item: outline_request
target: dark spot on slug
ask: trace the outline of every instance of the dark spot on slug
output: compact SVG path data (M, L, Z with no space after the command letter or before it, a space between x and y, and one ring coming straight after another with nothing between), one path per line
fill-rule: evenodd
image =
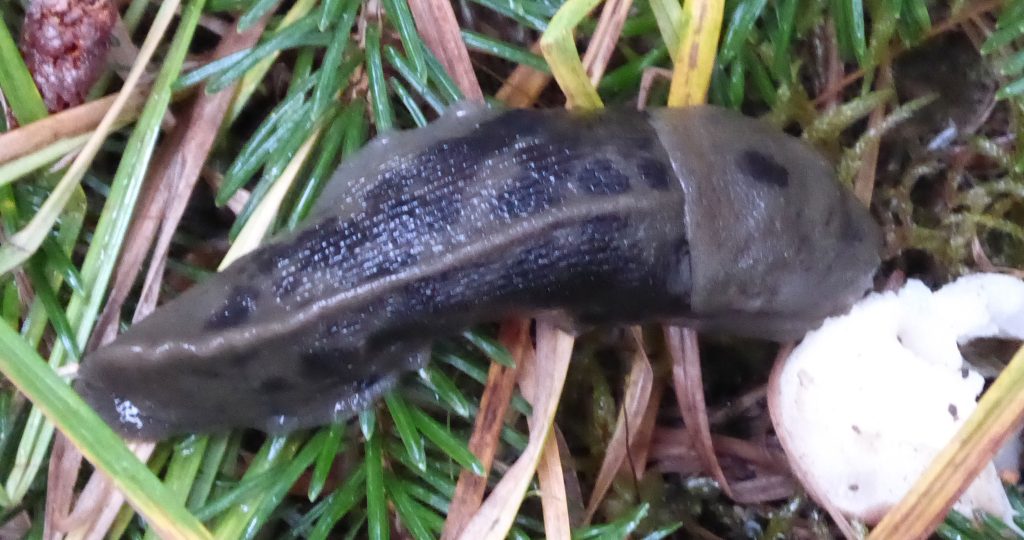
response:
M342 369L349 362L358 361L358 354L351 348L340 347L329 349L318 349L306 352L300 355L300 373L303 379L312 382L317 382L340 378Z
M861 429L856 425L851 425L852 430L856 433L859 434L861 434Z
M956 406L956 405L951 403L948 407L948 411L954 421L958 421L959 419L958 410Z
M612 161L605 158L598 158L586 163L577 173L574 180L577 185L586 193L597 195L606 195L621 194L630 190L630 178L619 170Z
M513 219L535 215L548 209L559 202L561 198L553 180L549 178L543 178L536 174L527 172L506 183L506 189L496 197L497 211L503 217Z
M638 164L639 174L646 184L652 189L659 191L666 191L669 186L669 173L666 167L661 161L654 159L645 159Z
M225 373L219 368L206 365L197 365L190 368L190 374L199 378L213 380L219 380Z
M859 485L857 484L850 484L848 487L849 490L853 492L855 492L859 491Z
M741 171L749 178L756 181L777 187L786 187L789 182L789 174L786 168L770 156L756 150L751 150L747 149L741 153L738 160L738 165Z
M279 393L289 388L289 382L283 377L273 376L261 381L258 385L258 391L262 393L271 394Z
M211 315L203 328L209 330L220 330L234 327L246 322L255 311L256 307L256 302L259 297L259 289L251 286L235 286L231 291L220 308Z
M355 383L357 388L359 392L364 392L371 389L375 386L382 380L382 376L377 373L373 373Z

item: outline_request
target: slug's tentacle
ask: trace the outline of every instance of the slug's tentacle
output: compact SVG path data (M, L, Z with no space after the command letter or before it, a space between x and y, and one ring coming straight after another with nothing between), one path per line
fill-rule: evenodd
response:
M424 365L433 339L477 323L512 316L559 316L569 327L657 320L687 321L730 332L783 338L806 330L865 290L862 277L873 273L878 253L873 237L844 238L842 227L808 223L832 211L868 231L871 221L836 185L826 165L804 144L736 114L703 108L661 113L610 111L582 115L556 111L480 109L446 116L433 129L399 133L376 142L336 173L304 229L279 238L176 299L85 360L77 388L109 422L131 437L153 439L176 433L244 426L280 431L342 419L362 409L407 371ZM814 305L780 296L800 279L826 279L826 290L817 287ZM723 258L713 256L716 242L733 257L740 270L723 267ZM739 149L721 147L735 136L749 146ZM854 284L830 277L837 272L858 278ZM752 152L759 140L768 153ZM753 275L757 282L730 283Z

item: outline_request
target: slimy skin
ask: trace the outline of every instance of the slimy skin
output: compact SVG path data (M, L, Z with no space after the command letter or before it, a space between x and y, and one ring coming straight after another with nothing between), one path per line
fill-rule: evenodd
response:
M432 338L509 316L550 317L568 329L658 321L689 325L703 330L779 340L797 339L828 316L844 311L868 289L879 261L879 232L865 209L836 183L831 165L804 143L758 121L714 107L641 111L610 110L580 114L557 110L459 109L426 128L380 138L339 168L302 229L277 238L166 305L84 360L76 388L110 424L132 439L157 439L180 433L250 427L279 432L343 419L367 407L404 373L426 363Z

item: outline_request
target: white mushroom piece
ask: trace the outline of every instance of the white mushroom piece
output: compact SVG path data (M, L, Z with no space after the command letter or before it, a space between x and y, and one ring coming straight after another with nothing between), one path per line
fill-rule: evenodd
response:
M935 292L913 279L897 292L872 294L857 304L848 315L828 319L821 328L808 334L783 363L777 366L769 390L775 425L796 474L814 498L847 516L873 525L908 492L914 482L972 412L983 387L983 378L965 362L957 345L982 337L1024 339L1024 281L1000 274L978 274L961 278ZM1008 520L1012 512L994 466L989 464L954 507L967 515L981 509Z

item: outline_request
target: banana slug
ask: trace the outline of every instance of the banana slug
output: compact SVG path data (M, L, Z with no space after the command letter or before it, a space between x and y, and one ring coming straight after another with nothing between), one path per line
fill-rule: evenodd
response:
M575 113L558 110L501 110L457 108L426 128L379 137L337 170L302 229L282 235L167 304L83 361L76 388L107 422L132 439L158 439L174 434L245 426L278 432L340 420L370 405L404 373L426 363L432 338L506 316L552 317L567 329L660 320L706 330L780 340L797 338L830 315L844 311L868 289L879 261L879 231L865 209L835 181L832 167L806 144L756 120L716 107Z

